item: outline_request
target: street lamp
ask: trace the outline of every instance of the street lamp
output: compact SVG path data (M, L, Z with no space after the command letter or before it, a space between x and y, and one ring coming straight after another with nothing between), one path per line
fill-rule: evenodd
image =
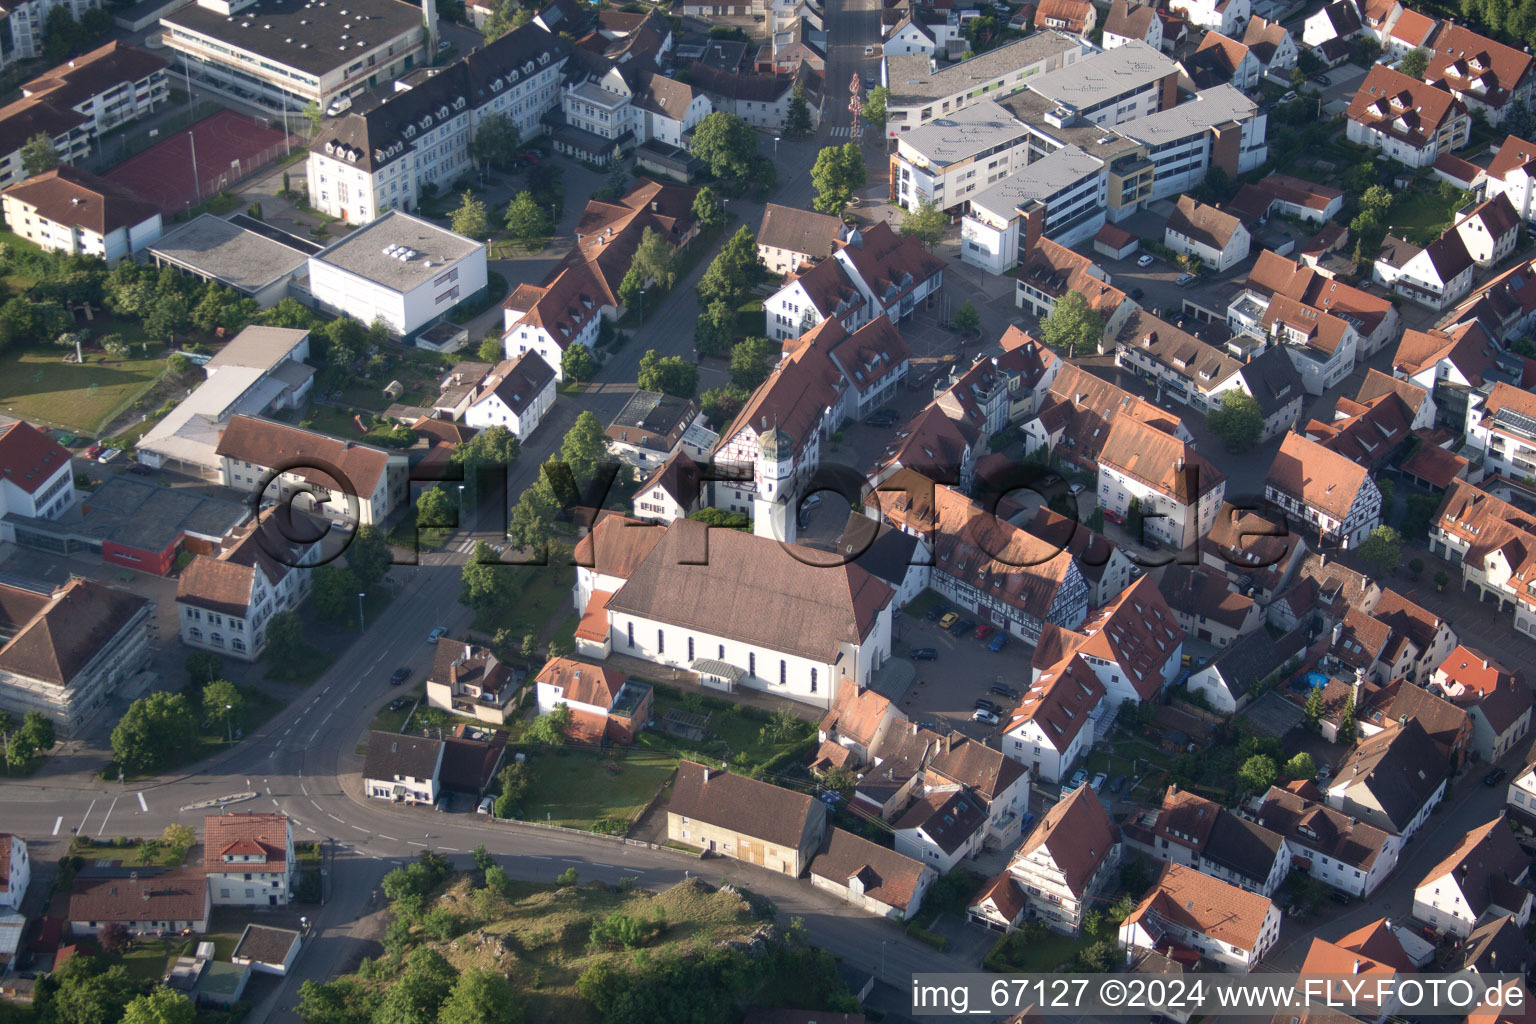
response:
M363 632L365 628L364 617L364 592L358 592L357 596L359 603L359 633Z
M639 320L643 322L644 314L644 302L646 290L643 286L639 293Z
M459 509L460 527L463 528L463 494L465 487L464 483L457 485L458 493L458 503Z
M774 155L775 163L777 160L777 153L778 145L780 141L780 136L776 134L773 138L774 146Z
M230 713L233 709L233 705L225 704L226 718L227 742L232 742L232 731L230 719Z
M881 972L882 980L885 973L885 957L886 947L889 940L881 940Z

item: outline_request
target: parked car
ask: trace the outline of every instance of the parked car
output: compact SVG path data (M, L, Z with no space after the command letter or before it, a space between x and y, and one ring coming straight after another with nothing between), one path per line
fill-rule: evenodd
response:
M1312 80L1317 83L1324 86L1328 86L1332 84L1331 78L1326 74L1318 74Z
M974 706L977 710L986 710L995 713L999 713L1003 710L1002 706L987 698L981 698L975 701Z
M988 692L1012 699L1018 699L1019 693L1015 688L1005 684L997 683L990 686Z
M1145 253L1137 259L1137 265L1142 268L1150 267L1155 261L1155 257L1149 253Z
M959 620L959 614L952 611L948 611L939 618L938 624L941 629L951 629Z
M1111 793L1119 794L1124 787L1127 780L1125 775L1116 773L1109 781L1109 789Z
M984 709L977 709L972 716L972 720L995 726L999 724L1000 720L999 716L995 713Z
M1176 280L1176 285L1182 287L1187 286L1195 281L1196 277L1194 274L1185 272L1181 274Z
M448 631L447 627L438 626L432 629L428 635L427 640L428 644L436 645L442 637L446 635Z
M875 55L876 49L874 45L866 45L864 48L864 54L866 57Z
M1486 774L1483 779L1484 786L1494 787L1507 776L1507 771L1499 767L1495 767Z
M1344 906L1349 906L1352 902L1351 894L1336 889L1330 891L1330 897L1334 902Z
M103 464L111 462L123 454L123 448L105 448L100 455L98 461Z
M1086 770L1082 769L1077 769L1071 777L1067 785L1063 789L1064 793L1077 789L1087 781L1088 777Z
M1074 496L1079 495L1084 492L1086 488L1084 484L1080 482L1073 482L1069 487L1069 493Z
M103 448L101 444L97 443L88 448L84 454L84 458L95 461L101 455Z
M1102 791L1107 781L1107 774L1097 772L1089 786L1097 793Z
M487 796L482 799L477 807L477 813L482 814L491 814L494 807L495 797Z
M950 610L949 606L943 601L938 601L928 609L925 618L929 621L937 621Z
M1119 525L1123 525L1125 521L1123 514L1111 509L1103 509L1103 516L1106 521Z
M990 624L983 623L976 628L972 634L973 639L980 640L987 640L995 630L996 627Z
M973 620L966 619L953 624L950 628L950 633L958 638L975 629L978 624Z
M866 424L875 427L887 427L892 426L899 421L899 414L892 410L887 409L876 412L866 419Z
M401 685L410 677L411 671L408 667L402 666L396 669L392 674L390 678L390 685Z
M989 651L994 652L999 652L1005 647L1008 641L1008 633L999 631L988 644Z
M936 659L937 655L936 649L931 647L913 649L909 654L910 660L917 661L931 661Z
M412 703L411 699L406 697L399 697L392 700L388 706L388 710L397 712L405 709Z
M150 475L154 472L153 468L142 463L135 463L126 467L126 471L131 474L145 476Z

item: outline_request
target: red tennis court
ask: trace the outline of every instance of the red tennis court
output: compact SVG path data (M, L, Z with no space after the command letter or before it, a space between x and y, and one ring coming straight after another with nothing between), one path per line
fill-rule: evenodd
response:
M270 164L287 152L285 133L249 116L223 109L126 160L104 174L105 178L159 204L167 217L193 206ZM304 143L295 136L292 144L299 149ZM194 186L194 152L197 182Z

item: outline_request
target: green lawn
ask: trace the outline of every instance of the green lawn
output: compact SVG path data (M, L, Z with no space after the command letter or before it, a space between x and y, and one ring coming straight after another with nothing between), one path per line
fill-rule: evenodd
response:
M88 353L85 365L63 363L63 350L51 347L0 352L0 412L30 421L67 428L83 435L94 435L153 386L165 369L163 358L110 360L110 366L103 353Z
M524 819L589 830L594 823L603 818L633 819L654 796L676 768L676 758L662 753L634 751L624 758L609 758L573 751L558 751L536 757L534 765L534 782L522 809Z
M312 684L324 673L335 660L335 655L314 645L306 645L307 649L294 662L294 666L278 666L269 664L265 676L266 680L306 686Z
M546 625L560 617L562 622L575 611L570 604L575 572L568 551L563 549L551 553L548 565L504 565L499 570L510 575L514 597L507 606L478 611L472 629L491 635L499 628L508 628L515 637L531 633L541 635Z
M216 960L227 961L234 951L239 941L239 934L206 934L184 938L135 940L127 950L120 955L119 961L136 981L156 983L165 975L175 957L191 955L199 942L210 941L214 943Z
M1394 200L1387 217L1392 233L1418 245L1426 245L1439 237L1445 228L1451 223L1459 196L1448 200L1438 193L1414 190L1398 194Z
M128 842L121 846L113 845L110 841L88 846L81 845L78 839L70 850L70 856L79 857L87 861L120 862L126 867L153 866L170 868L178 866L184 858L177 856L177 850L158 843L147 847L141 842L136 840Z
M658 728L645 730L636 738L637 745L674 758L701 758L721 763L729 761L739 769L762 765L814 735L814 723L802 720L784 739L764 736L766 720L747 716L738 706L727 709L705 707L710 717L707 736L700 742L675 738ZM659 721L672 709L691 711L679 696L664 689L657 689L654 695L654 717Z
M905 607L904 611L909 615L915 618L921 619L925 617L928 611L934 604L942 599L938 593L930 589L926 589Z

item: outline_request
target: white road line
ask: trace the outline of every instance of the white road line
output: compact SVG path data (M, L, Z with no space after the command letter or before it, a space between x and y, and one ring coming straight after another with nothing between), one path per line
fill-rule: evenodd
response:
M269 785L264 789L267 795L271 796L272 791Z
M97 834L98 836L104 834L110 815L115 808L118 798L114 798L105 815L100 828Z
M529 859L550 860L554 858L548 856L534 855L524 855Z
M309 795L307 791L307 786L301 782L301 791L305 797Z
M354 825L349 827L351 827L366 834L370 831L364 828Z
M451 852L461 852L456 848L443 846L438 848L441 850Z
M315 829L306 827L306 831L311 834L317 834Z
M77 834L84 833L89 814L90 814L94 807L96 800L93 799L82 817L81 823L77 830L76 829Z
M271 801L275 808L279 806L279 802L274 798L272 798Z
M317 811L321 811L323 810L318 803L311 798L310 802L314 806Z
M337 822L344 823L344 820L334 815L327 812L328 816Z
M62 816L58 816L52 831L52 835L57 835L61 827L62 821Z
M320 724L322 727L331 717L334 712L334 708L333 711L327 713L325 717L322 720Z
M426 848L426 844L412 841L408 841L408 844L414 846L419 847Z
M136 793L136 795L141 808L141 813L147 813L147 805L142 791Z
M390 841L399 841L396 837L388 836L381 833L378 834L378 838Z
M560 858L562 862L577 864L583 863L583 861L579 859L573 858Z

